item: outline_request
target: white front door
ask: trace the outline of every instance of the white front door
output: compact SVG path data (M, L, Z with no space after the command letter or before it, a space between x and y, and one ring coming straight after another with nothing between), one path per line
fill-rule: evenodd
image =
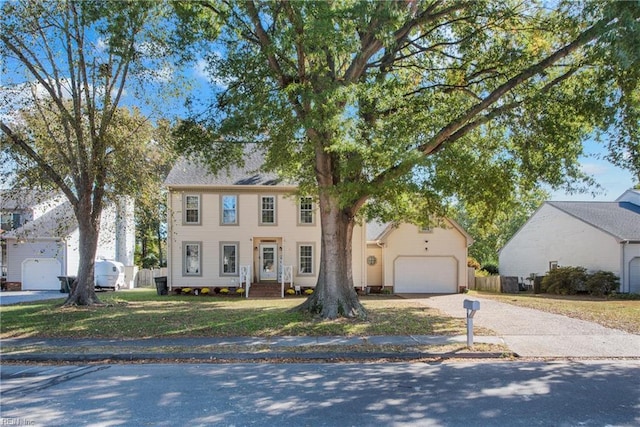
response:
M277 244L260 244L260 281L273 281L277 280Z

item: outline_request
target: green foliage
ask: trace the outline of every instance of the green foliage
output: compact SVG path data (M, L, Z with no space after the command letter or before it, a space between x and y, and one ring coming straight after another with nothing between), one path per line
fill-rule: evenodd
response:
M542 281L542 290L548 293L564 295L573 295L579 292L585 291L594 296L601 296L613 294L619 289L619 279L614 273L606 271L599 271L592 274L587 273L586 269L582 267L558 267L547 274Z
M586 282L587 291L594 296L600 296L609 295L615 292L619 289L619 278L614 273L607 271L600 271L590 274Z
M489 275L499 275L499 269L497 265L493 264L485 264L482 266L482 270L486 271Z
M542 282L542 287L548 293L563 295L575 295L578 291L586 289L586 282L588 277L586 268L581 267L559 267L549 272L544 278Z

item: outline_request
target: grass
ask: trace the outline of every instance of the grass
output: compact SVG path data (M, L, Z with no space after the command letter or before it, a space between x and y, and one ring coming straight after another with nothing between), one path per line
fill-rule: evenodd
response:
M578 295L574 296L566 296L546 294L498 294L486 292L472 291L472 293L484 298L493 299L498 301L557 314L592 322L608 327L618 329L635 334L640 334L640 300L610 299Z
M378 296L360 297L370 316L366 321L343 319L330 321L317 319L305 314L289 311L303 300L298 298L284 299L253 299L200 296L157 296L155 290L142 289L131 291L101 294L100 298L106 305L102 307L60 307L60 300L34 302L0 307L0 338L22 337L112 338L116 339L165 337L292 336L335 336L406 335L462 335L466 333L465 321L443 315L437 311L414 302L391 296L387 297ZM476 329L476 334L492 335L491 331Z

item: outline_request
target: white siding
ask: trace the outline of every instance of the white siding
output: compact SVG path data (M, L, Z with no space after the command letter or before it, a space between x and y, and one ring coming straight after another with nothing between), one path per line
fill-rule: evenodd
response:
M499 256L499 266L501 275L521 277L527 277L533 273L539 276L544 275L549 271L549 262L556 262L561 266L582 266L591 271L601 270L610 271L620 275L620 246L615 238L573 217L550 205L545 203L532 216L529 220L502 249Z
M257 257L259 242L268 240L277 242L279 255L282 255L284 265L292 265L294 273L294 284L304 286L312 286L316 284L320 261L320 247L321 235L320 220L316 217L315 225L297 225L298 203L297 198L273 191L232 191L221 193L238 195L238 209L239 221L238 225L220 225L220 192L203 189L191 191L172 191L169 195L169 249L169 285L173 287L236 286L240 277L220 276L220 242L238 242L238 266L251 264L253 277L256 278ZM183 242L201 242L202 276L183 276L182 271L183 256L182 252ZM363 271L364 255L364 230L359 226L354 231L353 270L355 286L362 286L364 279ZM298 243L314 243L314 276L297 276L297 253ZM201 194L201 220L199 225L183 225L183 194ZM276 195L277 221L275 225L260 225L259 194Z
M22 266L25 259L39 259L44 258L48 259L52 258L57 260L62 266L65 252L64 246L61 242L57 242L53 240L29 241L18 243L12 239L7 241L7 282L22 282Z
M383 252L384 264L384 286L393 286L395 277L399 277L396 270L399 266L395 261L400 257L428 257L432 259L444 257L451 258L448 262L455 263L454 270L456 277L451 279L450 293L457 293L457 286L467 286L467 242L466 237L458 230L447 223L446 228L435 228L429 232L420 232L417 226L410 224L403 224L391 232L386 239ZM421 291L427 293L433 292L426 287Z

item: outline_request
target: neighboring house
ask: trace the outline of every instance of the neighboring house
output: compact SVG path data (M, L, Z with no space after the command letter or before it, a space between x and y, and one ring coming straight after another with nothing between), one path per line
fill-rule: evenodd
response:
M545 202L519 230L501 250L499 256L500 275L526 278L532 275L542 276L557 266L581 266L592 272L601 270L614 272L620 279L620 293L640 293L640 192L636 190L628 190L614 202Z
M44 195L29 191L20 197L11 196L7 193L0 194L0 210L3 232L0 236L2 247L0 260L7 283L19 283L22 290L60 290L59 276L76 276L79 263L79 230L70 204L62 195ZM96 258L114 260L121 262L128 267L129 274L133 274L133 261L135 245L135 226L132 200L121 198L117 204L111 203L106 205L102 213L100 236Z
M248 153L243 168L235 167L215 175L208 172L205 166L183 159L175 165L165 181L168 192L168 289L215 287L239 287L243 283L284 283L300 287L315 287L320 263L321 229L318 208L312 198L296 196L297 185L281 181L275 174L259 172L264 158L258 153ZM421 232L414 226L404 224L398 228L389 227L384 234L375 235L368 246L365 226L356 226L353 237L352 264L354 287L363 289L367 286L393 286L397 282L403 292L457 292L459 286L466 286L466 251L469 237L457 227ZM373 274L367 266L367 257L375 256L379 271Z

